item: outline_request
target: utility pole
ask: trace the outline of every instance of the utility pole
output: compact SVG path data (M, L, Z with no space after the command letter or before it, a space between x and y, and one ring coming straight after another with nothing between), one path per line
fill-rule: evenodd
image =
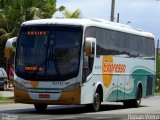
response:
M119 23L119 12L117 15L117 23Z
M112 0L111 7L111 19L110 20L114 22L114 17L115 5L115 0Z
M158 58L159 46L159 40L158 38L157 44L156 57Z

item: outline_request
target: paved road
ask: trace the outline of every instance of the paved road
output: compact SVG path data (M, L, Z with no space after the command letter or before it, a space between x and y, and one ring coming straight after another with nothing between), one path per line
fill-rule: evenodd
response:
M151 119L151 117L155 119L160 119L160 96L156 96L152 97L145 99L142 100L142 104L140 108L124 108L122 104L120 103L111 103L103 104L100 111L95 113L95 112L87 112L84 106L49 106L46 112L44 113L36 113L35 108L34 110L33 105L21 104L0 104L0 120L7 116L9 118L18 118L18 120L55 120L53 119L60 120L75 120L73 119L80 120L108 120L112 119L117 120L126 120L136 118L132 115L139 114L135 116L138 117L140 117L146 119ZM153 116L150 115L152 114ZM6 119L9 120L11 119Z

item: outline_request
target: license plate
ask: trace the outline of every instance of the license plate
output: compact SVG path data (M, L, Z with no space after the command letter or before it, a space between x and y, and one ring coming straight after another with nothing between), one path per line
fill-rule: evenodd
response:
M39 98L50 98L50 95L48 94L39 94Z

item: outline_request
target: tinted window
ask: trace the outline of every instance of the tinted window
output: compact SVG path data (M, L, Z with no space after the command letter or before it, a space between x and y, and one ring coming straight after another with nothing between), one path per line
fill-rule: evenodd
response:
M86 29L85 39L87 37L93 37L97 39L97 47L96 51L97 55L118 55L125 54L132 57L153 57L154 55L154 40L151 38L144 37L127 33L105 29L96 27L90 27Z
M80 27L55 26L54 26L32 26L28 27L22 27L20 33L18 41L18 45L16 57L16 67L15 65L17 75L18 75L26 79L30 79L34 80L38 79L59 80L66 80L77 76L79 71L80 57L81 46L82 36L82 28Z

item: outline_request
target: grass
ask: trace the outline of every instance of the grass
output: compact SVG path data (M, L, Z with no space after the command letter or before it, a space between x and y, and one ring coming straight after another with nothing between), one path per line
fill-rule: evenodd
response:
M1 97L0 95L0 104L3 103L13 103L14 101L13 97L9 98L5 97Z
M156 92L155 95L160 96L160 91L158 92Z

